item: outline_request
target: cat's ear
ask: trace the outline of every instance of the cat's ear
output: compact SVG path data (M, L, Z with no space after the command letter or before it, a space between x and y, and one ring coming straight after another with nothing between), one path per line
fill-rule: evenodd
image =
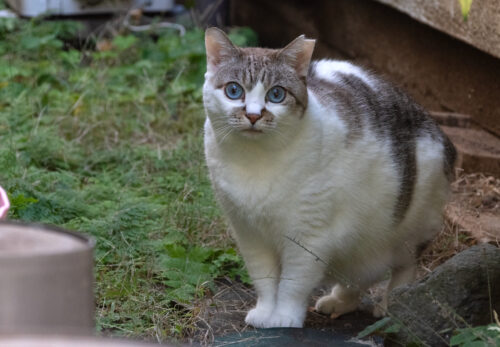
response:
M214 70L223 60L231 57L237 55L239 51L232 43L227 35L221 30L215 27L211 27L206 30L205 35L205 41L207 60L207 70Z
M302 77L306 77L308 72L310 62L314 48L315 44L315 40L310 39L306 39L303 34L295 39L285 47L279 51L278 56L282 58L289 64L293 66L301 78Z

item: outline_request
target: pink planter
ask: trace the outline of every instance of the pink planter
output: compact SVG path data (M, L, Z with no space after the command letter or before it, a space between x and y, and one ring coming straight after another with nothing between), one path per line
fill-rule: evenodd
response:
M0 185L0 219L2 219L6 217L9 209L10 207L10 203L7 195L3 188Z

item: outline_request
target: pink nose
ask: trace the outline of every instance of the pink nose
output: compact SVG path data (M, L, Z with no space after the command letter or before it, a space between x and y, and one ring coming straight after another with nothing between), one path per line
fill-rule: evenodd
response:
M260 114L246 114L247 120L248 118L250 122L253 126L261 117L262 119L262 115Z

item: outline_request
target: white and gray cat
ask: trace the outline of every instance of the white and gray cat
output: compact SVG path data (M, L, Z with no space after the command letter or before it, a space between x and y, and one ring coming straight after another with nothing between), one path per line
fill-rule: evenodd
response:
M246 322L256 327L303 327L309 296L314 288L323 283L331 284L332 292L316 301L315 309L335 317L356 309L362 292L381 279L390 269L392 276L387 291L414 279L416 258L419 249L441 229L443 207L447 199L455 155L453 145L421 108L395 87L366 71L347 62L328 60L309 62L316 42L300 36L283 49L237 48L220 29L210 28L206 32L207 69L203 91L207 119L205 123L205 155L216 196L228 220L258 295L257 306L247 313ZM388 301L385 297L373 312L377 317L384 314Z

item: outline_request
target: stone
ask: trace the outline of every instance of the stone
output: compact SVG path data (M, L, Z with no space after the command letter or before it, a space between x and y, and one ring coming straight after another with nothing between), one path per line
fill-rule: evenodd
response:
M500 138L488 132L473 121L472 117L468 115L450 112L430 112L430 114L438 123L446 134L454 144L458 152L456 166L467 173L476 172L481 172L494 175L500 178Z
M494 175L500 177L500 138L480 129L440 126L456 147L458 153L456 166L463 169L466 172L482 172Z
M492 242L496 242L500 241L500 212L495 213L487 212L478 213L449 203L445 210L445 218L449 224L456 228L457 232L466 232L480 243Z
M493 310L500 312L500 249L490 244L482 244L470 248L456 255L438 267L431 273L415 283L395 288L389 296L389 316L401 325L400 332L388 336L388 341L396 341L404 345L413 342L418 342L431 346L447 346L454 330L467 324L473 326L489 324L493 319Z

